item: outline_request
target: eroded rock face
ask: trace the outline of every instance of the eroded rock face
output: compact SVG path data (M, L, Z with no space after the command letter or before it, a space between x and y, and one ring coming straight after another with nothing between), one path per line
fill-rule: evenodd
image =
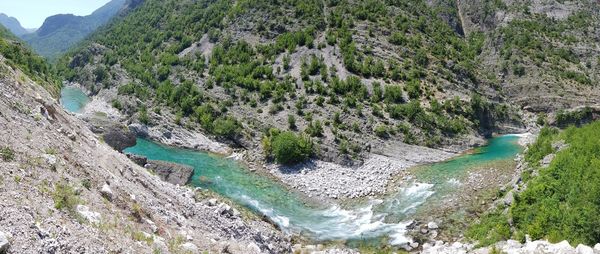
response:
M187 166L179 164L169 162L159 161L150 160L144 167L150 170L156 174L163 180L170 183L177 185L184 185L188 183L192 176L194 171L192 167Z

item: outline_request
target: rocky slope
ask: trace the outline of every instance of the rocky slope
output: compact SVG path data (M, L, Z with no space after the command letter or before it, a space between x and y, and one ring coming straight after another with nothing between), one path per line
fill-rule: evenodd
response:
M195 253L202 251L238 253L290 253L290 241L268 223L249 219L221 201L207 201L206 197L212 195L202 190L195 190L166 183L106 145L79 120L64 111L52 96L21 71L6 64L7 59L0 55L0 182L0 249L7 247L8 253Z

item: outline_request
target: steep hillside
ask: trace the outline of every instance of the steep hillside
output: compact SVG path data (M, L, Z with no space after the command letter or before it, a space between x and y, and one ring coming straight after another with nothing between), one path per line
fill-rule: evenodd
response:
M17 34L24 40L34 48L36 52L45 57L51 59L55 59L79 42L99 27L105 24L125 7L127 0L113 0L104 6L87 16L77 16L70 14L61 14L49 17L45 20L42 26L34 33L21 35Z
M57 96L60 85L59 79L53 67L48 64L45 59L37 55L27 48L24 43L17 38L9 31L0 25L0 53L4 58L4 63L14 68L18 68L25 73L32 79L36 81L40 85L47 89L52 95Z
M175 186L165 182L107 146L79 120L64 111L52 96L33 80L43 80L43 72L35 69L22 72L6 50L6 44L16 48L21 47L0 37L0 127L0 225L0 252L15 253L196 253L200 251L238 253L290 253L290 242L269 224L236 212L220 201L206 201L212 194L202 190L193 191L186 187ZM28 52L21 48L19 52Z
M370 153L391 153L399 142L435 147L449 147L460 150L474 144L479 137L521 125L514 108L505 103L502 90L494 75L481 68L477 57L483 49L485 38L481 32L464 37L445 21L438 9L418 0L406 1L282 1L272 2L250 1L161 1L149 0L121 21L113 24L91 38L87 45L61 61L62 71L69 79L80 83L95 94L104 90L103 99L127 114L135 116L132 121L154 126L168 122L206 133L255 151L263 150L267 156L277 157L272 146L279 132L268 129L288 130L311 139L317 146L299 157L305 157L315 152L319 158L347 164Z
M506 98L532 112L545 113L582 106L597 105L600 101L598 86L600 69L600 34L598 28L600 24L600 8L597 1L588 0L580 1L564 1L546 0L528 1L460 1L459 4L466 30L472 32L483 31L488 37L480 57L483 67L495 73L502 87Z
M6 14L2 13L0 13L0 25L4 26L6 28L14 34L18 36L21 36L25 34L30 33L27 29L23 28L20 23L16 18L7 16Z

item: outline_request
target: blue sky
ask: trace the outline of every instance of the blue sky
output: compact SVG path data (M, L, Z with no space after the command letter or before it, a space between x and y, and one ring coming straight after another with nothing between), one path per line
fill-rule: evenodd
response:
M23 27L28 28L39 28L42 24L46 17L58 14L73 14L82 16L91 14L92 12L110 1L111 0L0 0L0 12L16 18L19 20Z

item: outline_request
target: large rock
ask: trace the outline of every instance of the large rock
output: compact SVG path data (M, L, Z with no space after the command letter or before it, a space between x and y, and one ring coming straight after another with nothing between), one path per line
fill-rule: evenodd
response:
M3 254L7 252L9 247L9 243L8 238L4 233L0 231L0 254Z
M140 137L144 138L149 136L148 135L149 131L147 126L146 125L136 124L138 123L129 125L129 130L137 136Z
M163 180L176 185L183 185L187 184L190 180L193 174L193 168L188 166L183 165L169 162L149 160L145 167L153 172L159 176Z
M116 126L108 128L103 134L102 137L106 144L107 144L116 150L122 152L126 148L131 147L136 145L136 135L128 129L124 127L119 127Z
M138 165L144 167L148 162L148 161L147 157L139 155L133 154L131 154L127 153L126 156L132 161Z

